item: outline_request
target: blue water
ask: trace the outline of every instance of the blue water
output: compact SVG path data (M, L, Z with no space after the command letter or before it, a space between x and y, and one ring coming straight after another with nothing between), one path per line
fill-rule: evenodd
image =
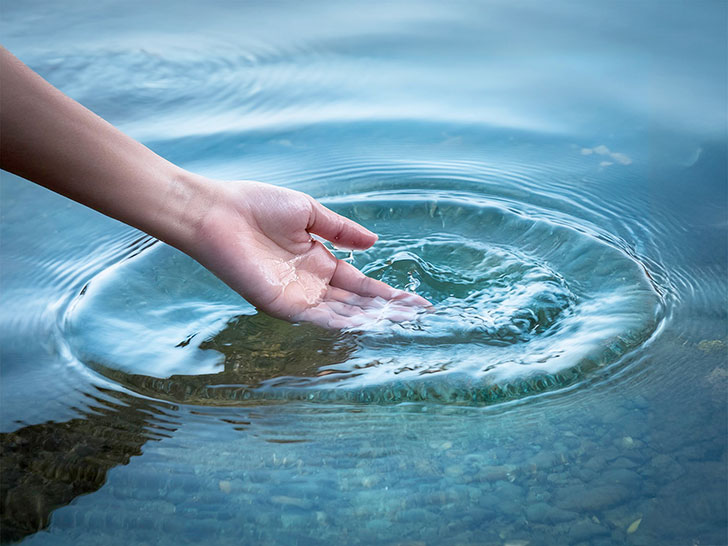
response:
M303 190L381 235L368 252L335 252L369 274L432 300L435 311L398 324L382 320L351 331L331 331L266 318L190 259L158 241L4 172L0 181L0 388L2 540L35 544L636 544L728 544L728 209L726 100L728 8L724 2L540 3L475 2L289 3L142 3L111 0L94 4L29 2L4 6L0 26L5 46L56 86L165 157L194 172L224 179L255 179Z

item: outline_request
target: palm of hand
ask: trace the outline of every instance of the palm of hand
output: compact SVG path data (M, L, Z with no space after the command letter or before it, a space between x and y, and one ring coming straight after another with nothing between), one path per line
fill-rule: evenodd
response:
M226 194L217 204L205 224L205 252L200 261L250 302L269 314L286 320L312 322L328 328L356 327L374 319L404 320L414 317L419 307L430 305L427 301L413 294L401 291L366 276L351 265L335 258L322 243L313 239L310 234L316 234L342 247L356 249L369 248L376 240L376 236L361 226L330 211L305 194L291 190L255 182L227 183L220 191Z

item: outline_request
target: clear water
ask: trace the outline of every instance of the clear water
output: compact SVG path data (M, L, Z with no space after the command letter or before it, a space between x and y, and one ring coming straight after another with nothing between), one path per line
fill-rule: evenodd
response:
M371 250L340 255L371 275L430 298L437 310L396 325L384 320L359 331L330 331L266 318L186 256L138 232L3 172L1 183L1 348L2 540L44 544L643 544L727 544L728 184L726 170L726 6L725 2L556 4L390 2L354 6L323 2L258 5L112 2L4 5L0 25L5 45L51 82L172 161L211 177L256 179L304 190L381 235Z

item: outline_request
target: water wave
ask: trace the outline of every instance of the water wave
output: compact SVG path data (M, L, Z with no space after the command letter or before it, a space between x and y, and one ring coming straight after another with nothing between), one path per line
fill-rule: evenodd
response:
M381 319L355 331L326 331L306 324L292 325L263 316L190 259L161 243L97 275L68 309L64 323L65 336L74 354L96 371L143 394L188 403L218 405L270 400L393 402L427 400L455 403L493 403L574 384L616 363L651 337L664 316L665 302L650 270L615 239L584 219L555 208L538 207L539 198L524 203L512 198L506 181L493 196L482 178L477 192L465 181L436 176L423 180L392 164L387 175L362 176L346 172L347 183L370 191L348 194L344 183L338 196L326 199L327 205L378 233L381 240L370 250L354 253L352 262L366 273L398 287L420 293L434 302L436 310L400 324ZM581 210L578 203L570 202L567 211ZM544 193L542 203L556 199Z

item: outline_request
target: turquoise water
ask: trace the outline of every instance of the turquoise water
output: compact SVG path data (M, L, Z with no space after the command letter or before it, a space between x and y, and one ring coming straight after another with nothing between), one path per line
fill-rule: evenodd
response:
M373 249L352 253L331 250L371 275L431 299L436 310L400 323L378 320L349 331L330 331L265 317L198 265L167 245L3 172L1 183L1 350L2 540L44 544L636 544L727 544L728 187L726 181L726 7L725 3L549 4L389 2L363 6L315 3L151 5L110 1L95 5L27 3L2 9L3 44L54 84L165 157L191 170L223 179L256 179L306 191L381 235Z

